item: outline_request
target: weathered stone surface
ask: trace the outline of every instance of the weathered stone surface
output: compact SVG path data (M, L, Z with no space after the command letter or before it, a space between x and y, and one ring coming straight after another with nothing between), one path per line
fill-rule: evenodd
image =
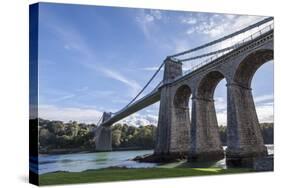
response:
M228 84L227 88L228 110L227 108L228 118L228 124L227 135L228 147L226 153L226 157L230 159L241 158L247 158L263 156L267 155L267 150L264 145L262 136L258 120L252 95L251 89L242 87L236 84Z
M226 158L226 163L229 168L238 168L243 167L251 168L256 171L273 171L274 156L273 155L269 155L267 156L249 157L244 157Z
M195 94L192 99L192 114L191 137L191 149L188 155L189 160L201 161L222 159L224 156L224 152L221 143L219 133L218 125L215 108L214 101L214 91L217 85L224 77L220 72L213 71L208 74L199 81Z
M99 126L95 132L95 141L96 151L111 151L112 149L112 134L111 127L109 127ZM111 117L111 113L104 112L102 122L106 121L107 120Z
M159 114L157 133L156 141L156 145L154 153L154 157L159 156L170 158L186 155L188 150L189 130L190 122L189 118L188 103L186 103L190 94L190 90L183 89L183 91L179 91L178 98L175 99L174 92L174 88L167 86L163 86L161 89L160 107ZM174 62L167 58L165 66L164 79L164 83L168 83L173 79L177 77L182 75L182 64L180 63ZM179 99L181 95L187 96L187 100L183 100ZM176 103L179 102L179 104Z
M193 98L193 104L192 106L193 110L192 115L191 138L191 149L188 155L189 160L201 161L221 159L224 158L224 152L220 140L218 126L214 104L213 100L201 99Z
M189 160L215 160L224 157L224 153L219 138L218 125L217 121L213 95L216 87L220 80L225 78L227 82L228 100L227 99L228 137L228 147L226 155L228 162L241 163L247 164L253 157L264 156L267 154L261 135L251 91L244 88L250 85L253 75L260 66L273 58L273 45L271 36L265 36L265 38L261 38L222 57L190 74L177 79L180 74L181 76L180 64L169 61L166 62L164 74L164 86L160 88L161 94L158 127L157 139L155 151L155 155L165 154L166 155L176 152L188 153ZM182 99L175 103L175 98L184 98L188 100L191 94L193 99L192 104L192 119L190 124L188 111L188 107L184 107L184 100ZM178 95L179 88L184 87L189 88L190 92L187 96L185 91ZM242 87L237 87L233 83L237 80ZM182 133L186 131L185 137ZM185 129L180 131L180 127Z
M171 134L170 153L173 153L179 155L185 154L189 151L190 147L190 124L189 109L188 105L191 92L190 88L185 85L177 89L176 93L173 99L173 103L171 108L172 114L171 130Z
M273 171L274 169L274 156L272 155L268 155L270 156L255 159L253 168L254 168L255 171Z

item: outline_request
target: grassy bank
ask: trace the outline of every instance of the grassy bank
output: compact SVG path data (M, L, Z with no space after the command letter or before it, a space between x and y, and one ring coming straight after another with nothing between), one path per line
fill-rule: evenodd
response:
M120 169L116 168L110 169L106 169L92 170L81 172L58 172L45 174L40 176L40 185L68 184L80 183L95 182L117 181L128 180L153 179L159 178L178 177L198 176L205 175L212 175L227 174L236 173L249 172L252 170L246 169L231 169L209 168L151 168L147 169L143 168L137 169Z

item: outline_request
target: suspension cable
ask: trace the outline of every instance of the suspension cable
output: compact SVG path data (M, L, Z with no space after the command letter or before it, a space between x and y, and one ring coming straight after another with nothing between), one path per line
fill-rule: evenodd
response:
M148 86L151 82L156 76L158 74L165 63L167 61L164 61L159 67L149 80L146 84L134 98L124 107L127 107L135 101L141 94Z
M215 54L224 52L238 47L237 45L235 45L222 49L208 53L201 55L188 58L184 59L179 59L179 61L184 62L193 60L205 57L210 56Z
M100 124L103 117L103 114L102 114L97 123L97 126L99 126L99 124Z
M201 55L184 59L180 59L182 60L175 58L175 57L190 53L213 45L235 36L252 29L261 25L268 22L273 20L273 17L269 17L249 26L245 28L228 35L213 41L197 47L192 49L175 54L167 57L168 58L175 61L184 62L189 61L200 58L209 56L227 51L233 49L237 47L237 44L234 45L226 48L215 51ZM160 71L166 62L167 61L163 61L163 62L145 85L137 94L124 108L128 107L130 105L139 97L152 81ZM103 116L103 114L98 122L98 124L99 124ZM158 85L161 85L161 81L160 83ZM117 112L113 113L111 114L117 114L115 113ZM160 87L158 86L155 88Z
M197 47L189 50L185 51L172 55L168 56L169 57L175 57L190 53L207 47L223 41L227 39L231 38L242 33L252 29L263 24L273 20L273 17L269 17L262 20L245 28L228 35L213 41Z

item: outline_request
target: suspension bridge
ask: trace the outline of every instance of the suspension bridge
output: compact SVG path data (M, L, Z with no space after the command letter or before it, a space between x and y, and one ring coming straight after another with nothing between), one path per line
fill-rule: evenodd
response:
M167 57L137 95L122 109L114 113L108 112L104 112L97 124L99 126L94 130L96 143L96 150L103 151L111 150L111 131L110 126L124 118L148 106L160 101L160 105L156 139L156 143L154 151L154 156L167 156L170 158L175 158L186 155L189 159L200 160L215 158L221 158L224 154L219 137L218 126L213 96L216 86L222 79L226 79L227 83L227 141L228 145L226 153L227 159L238 160L245 158L266 155L266 149L263 143L251 90L251 79L258 68L265 63L273 59L273 34L274 26L272 17L268 17L223 37L189 50L167 56ZM144 92L156 77L159 72L164 69L163 80L155 86L153 90L144 95ZM189 99L192 95L192 109L189 109ZM188 66L188 70L183 71L183 66ZM192 61L194 66L190 66Z

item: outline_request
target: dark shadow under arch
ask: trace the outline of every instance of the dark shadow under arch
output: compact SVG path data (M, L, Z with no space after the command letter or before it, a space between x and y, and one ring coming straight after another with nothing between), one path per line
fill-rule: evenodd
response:
M225 78L223 74L221 72L217 71L213 71L205 75L203 79L201 80L197 89L197 97L200 98L204 99L208 99L212 100L214 96L214 93L215 89L220 81Z
M174 97L174 101L173 101L175 108L181 108L183 109L188 108L189 100L189 99L191 95L191 90L189 86L185 85L183 85L178 88Z

